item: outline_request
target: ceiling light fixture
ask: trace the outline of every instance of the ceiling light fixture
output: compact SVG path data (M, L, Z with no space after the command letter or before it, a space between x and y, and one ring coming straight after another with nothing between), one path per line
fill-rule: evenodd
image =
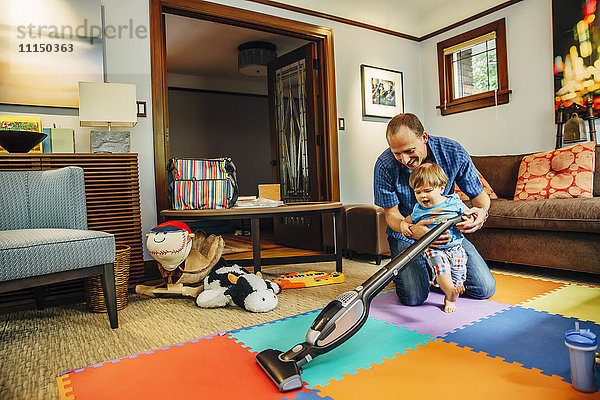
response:
M238 46L238 68L239 72L245 75L256 76L266 76L267 72L267 64L278 56L276 52L277 47L272 43L264 41L250 41L242 44Z

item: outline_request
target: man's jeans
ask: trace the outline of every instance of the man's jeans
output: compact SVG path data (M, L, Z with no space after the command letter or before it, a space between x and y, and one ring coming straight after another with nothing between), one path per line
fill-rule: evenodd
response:
M403 304L412 306L422 304L428 297L430 286L430 277L427 264L424 256L420 255L405 267L394 280L398 297ZM496 283L488 267L483 259L472 244L465 238L462 243L462 245L468 257L467 266L467 277L464 285L466 294L475 299L486 299L490 297L495 293ZM393 259L411 245L409 242L389 236L388 241L390 246L391 256Z

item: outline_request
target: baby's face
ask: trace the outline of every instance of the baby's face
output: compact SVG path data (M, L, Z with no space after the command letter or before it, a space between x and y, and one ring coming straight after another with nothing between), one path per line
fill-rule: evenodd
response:
M415 195L417 200L420 205L426 208L430 208L442 203L446 200L446 197L442 195L445 186L438 187L434 187L429 185L423 185L414 189Z

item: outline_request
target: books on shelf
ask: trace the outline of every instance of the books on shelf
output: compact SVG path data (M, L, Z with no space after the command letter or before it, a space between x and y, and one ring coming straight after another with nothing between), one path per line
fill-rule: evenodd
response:
M67 128L51 128L50 133L51 149L52 153L75 153L74 142L74 130Z
M277 207L283 205L283 201L272 200L261 197L253 196L239 196L233 208L248 208L271 207Z

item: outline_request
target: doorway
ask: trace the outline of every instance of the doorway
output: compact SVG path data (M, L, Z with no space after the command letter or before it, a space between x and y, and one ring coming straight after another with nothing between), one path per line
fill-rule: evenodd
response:
M172 16L190 17L199 21L205 21L231 28L244 28L294 38L301 42L314 42L316 56L318 60L319 77L321 84L317 107L320 119L319 124L323 158L319 185L321 189L318 200L339 200L339 184L337 132L336 122L333 41L331 29L321 27L207 2L197 2L192 5L184 0L151 0L150 18L151 24L151 52L153 107L156 197L157 213L169 207L166 166L171 154L172 141L169 122L169 88L167 84L167 69L166 20ZM197 51L203 51L200 43Z

